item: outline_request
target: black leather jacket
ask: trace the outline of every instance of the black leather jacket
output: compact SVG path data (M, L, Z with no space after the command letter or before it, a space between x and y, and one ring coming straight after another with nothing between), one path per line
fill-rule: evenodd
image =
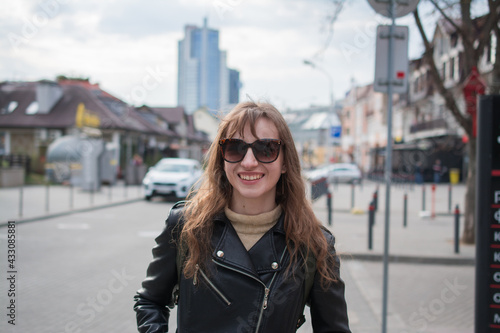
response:
M284 274L290 258L286 246L282 215L277 224L270 230L247 252L225 214L220 214L214 221L211 262L206 264L205 269L198 269L193 279L186 279L181 273L180 292L178 302L178 332L237 333L241 332L280 333L295 332L303 312L305 274L300 261L293 270L293 276ZM177 250L174 240L178 237L181 208L173 208L170 213L164 230L156 239L157 244L153 250L153 259L148 268L147 275L135 297L135 307L139 333L168 332L169 305L173 303L172 294L178 279L176 260ZM344 297L344 284L342 280L330 285L325 291L320 285L319 280L316 276L310 294L309 302L314 332L349 332L346 304ZM324 232L333 248L334 238L329 232Z

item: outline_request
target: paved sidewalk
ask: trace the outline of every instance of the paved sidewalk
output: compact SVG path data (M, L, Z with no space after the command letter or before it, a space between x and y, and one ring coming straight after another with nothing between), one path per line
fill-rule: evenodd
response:
M137 185L131 185L127 186L121 181L112 186L102 186L100 190L94 192L81 190L81 188L62 185L53 185L49 186L37 185L31 185L20 187L4 188L0 188L0 226L5 224L10 220L14 220L18 223L28 222L95 209L133 202L143 198L143 191L141 186Z
M459 244L459 253L455 253L454 244L455 221L454 206L464 207L465 186L461 185L453 186L451 194L452 212L449 211L449 188L447 184L436 186L434 209L435 217L431 218L432 200L431 186L427 185L425 211L422 210L422 186L411 187L391 186L389 224L389 253L392 261L415 262L426 263L473 264L475 256L475 246ZM365 182L363 188L355 187L354 192L354 209L351 209L352 203L352 189L349 185L340 186L336 189L332 187L333 203L332 225L328 226L328 217L327 200L324 195L312 204L317 217L333 232L337 239L337 249L345 258L380 259L384 253L385 213L385 185ZM368 206L378 185L378 209L375 215L375 224L373 228L372 250L368 249ZM404 224L404 194L407 194L407 217L406 228ZM463 216L460 216L460 227L459 236L461 236L464 222Z

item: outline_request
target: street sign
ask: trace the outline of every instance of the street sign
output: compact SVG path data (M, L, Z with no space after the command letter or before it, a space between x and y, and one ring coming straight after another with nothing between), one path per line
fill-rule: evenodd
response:
M420 0L393 0L395 3L395 10L394 17L397 18L407 15L415 10ZM392 18L390 10L391 2L390 0L367 0L371 6L377 13L386 17Z
M500 95L484 95L479 97L477 149L476 196L476 253L475 304L475 332L487 333L500 332Z
M340 126L332 126L331 129L331 137L334 138L341 138L342 127Z
M394 26L393 43L393 71L392 69L393 76L390 81L388 77L388 68L390 25L378 25L377 30L376 51L375 68L374 91L388 93L388 88L389 82L392 84L393 93L401 94L407 92L408 82L408 26Z

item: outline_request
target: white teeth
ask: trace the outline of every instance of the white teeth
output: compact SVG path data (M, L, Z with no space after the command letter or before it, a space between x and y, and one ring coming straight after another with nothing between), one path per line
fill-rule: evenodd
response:
M247 181L256 180L262 178L262 175L256 175L250 176L244 175L240 175L240 179L241 178L244 180L249 180Z

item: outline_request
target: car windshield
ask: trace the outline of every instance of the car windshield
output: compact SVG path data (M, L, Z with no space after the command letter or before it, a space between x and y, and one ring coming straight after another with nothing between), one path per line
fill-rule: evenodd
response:
M174 172L178 173L187 172L189 171L189 167L188 165L174 164L161 164L159 165L154 168L158 171L167 172Z

